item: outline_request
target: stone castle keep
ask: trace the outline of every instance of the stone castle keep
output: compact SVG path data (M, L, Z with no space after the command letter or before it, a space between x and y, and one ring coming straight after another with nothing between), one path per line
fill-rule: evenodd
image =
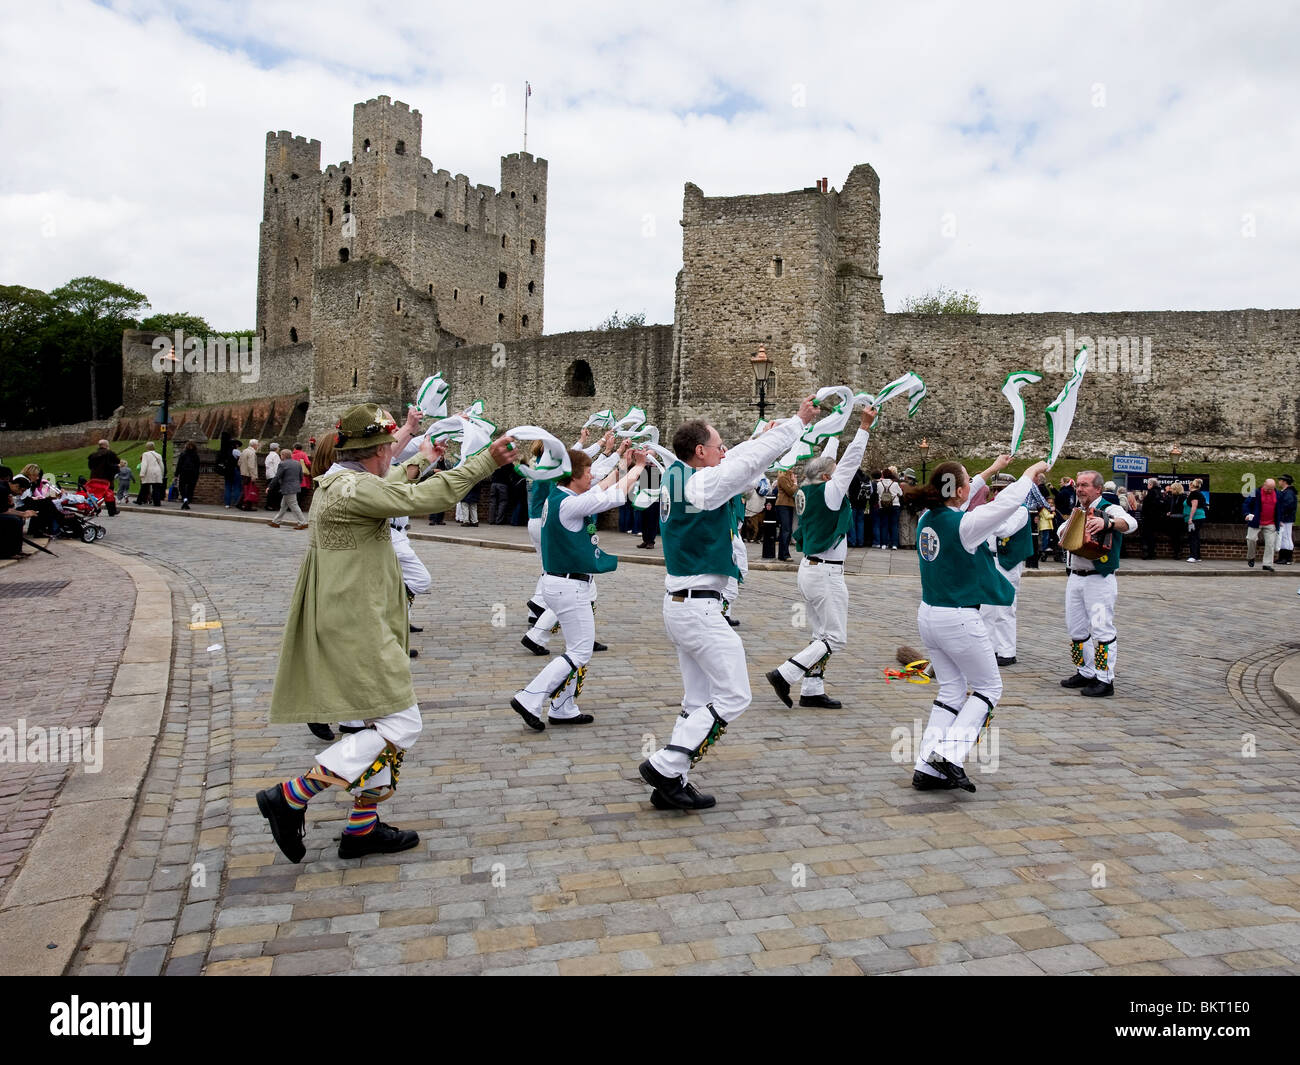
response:
M959 316L884 313L879 255L880 180L870 165L856 165L838 191L824 182L790 193L711 197L687 182L682 211L682 256L672 325L543 335L548 163L523 152L501 157L499 188L473 184L421 157L421 113L383 96L355 106L351 160L321 169L321 143L285 132L268 133L256 290L262 376L251 384L232 374L178 374L172 386L174 421L224 419L241 434L276 438L319 433L355 402L377 401L399 412L426 375L442 370L455 406L481 398L498 427L535 421L571 438L592 410L640 405L667 436L685 417L709 417L730 442L748 436L756 416L751 356L762 343L773 362L769 414L788 415L800 396L820 386L844 383L870 392L909 368L924 377L931 394L912 421L894 404L873 436L873 449L904 465L918 462L914 444L928 435L932 456L992 454L1007 447L1012 415L999 390L1008 371L1043 370L1045 381L1024 391L1030 410L1025 452L1045 449L1043 409L1065 382L1071 347L1083 340L1095 354L1066 453L1137 451L1159 457L1177 440L1190 458L1293 458L1300 436L1300 311L1050 313ZM161 391L149 333L127 332L123 342L125 417L117 435L129 435Z

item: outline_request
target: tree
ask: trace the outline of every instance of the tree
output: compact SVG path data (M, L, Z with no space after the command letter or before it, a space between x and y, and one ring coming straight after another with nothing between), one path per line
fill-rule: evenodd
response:
M49 365L43 351L54 304L50 296L42 291L21 286L0 286L0 406L6 414L2 420L10 428L27 428L39 422L52 395L48 378Z
M900 313L971 315L979 313L979 299L972 293L961 293L940 285L935 291L925 293L918 297L910 297L903 300L899 309Z
M645 323L645 312L625 316L621 316L616 309L610 316L595 328L599 331L605 331L638 327L643 327Z
M73 279L50 294L59 309L71 318L70 347L63 352L65 360L74 365L87 365L89 370L91 399L91 420L99 420L99 400L96 374L102 352L112 345L115 336L120 344L121 330L135 324L135 314L151 305L144 294L114 282L90 276Z
M187 336L206 337L213 334L213 329L202 317L185 312L155 314L141 320L140 329L163 333L174 333L178 328Z

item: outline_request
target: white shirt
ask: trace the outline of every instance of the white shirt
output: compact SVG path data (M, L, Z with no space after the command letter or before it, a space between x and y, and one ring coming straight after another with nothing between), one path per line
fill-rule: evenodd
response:
M582 451L594 460L601 450L603 438L603 432L600 438L599 436L595 442L585 447L581 445L580 440L574 442L571 449Z
M625 495L617 484L605 489L593 487L582 493L574 493L571 488L561 486L559 490L566 495L560 502L560 521L563 527L574 533L583 531L586 517L621 506L625 500Z
M273 478L282 460L281 459L278 452L272 451L267 456L265 460L265 467L266 477L268 481Z
M1022 477L1011 485L1001 490L995 499L964 513L959 525L959 537L964 549L973 554L981 543L994 536L1005 535L999 532L1000 528L1016 517L1015 513L1018 509L1027 517L1029 512L1023 507L1032 482ZM974 495L985 484L981 476L977 475L970 481L970 496Z
M772 463L791 448L805 428L804 423L796 416L774 424L771 429L727 452L718 466L697 469L687 482L684 495L687 503L701 510L716 510L757 480ZM687 589L723 591L729 578L722 574L705 574L682 576L666 574L665 589L672 591Z

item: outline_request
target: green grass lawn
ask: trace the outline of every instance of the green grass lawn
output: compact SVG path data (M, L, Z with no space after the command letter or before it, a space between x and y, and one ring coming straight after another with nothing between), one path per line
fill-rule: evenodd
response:
M26 464L34 462L47 474L52 474L58 479L75 481L78 476L90 477L86 459L96 449L92 446L60 451L0 456L5 464L16 473ZM133 476L132 487L137 490L140 484L138 470L141 454L147 441L116 441L111 445L116 454L130 466ZM169 473L174 473L176 449L169 444L168 457ZM155 447L160 449L160 443L155 442ZM116 480L113 487L116 492Z

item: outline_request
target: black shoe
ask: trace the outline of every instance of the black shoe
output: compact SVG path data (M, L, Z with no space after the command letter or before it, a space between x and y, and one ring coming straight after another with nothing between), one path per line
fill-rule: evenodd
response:
M739 620L734 619L728 615L724 617L729 625L734 628L740 627L740 623Z
M545 656L549 654L548 650L535 642L526 635L521 640L521 644L531 651L534 654L538 656Z
M400 852L416 846L419 842L419 835L411 830L402 830L379 822L372 831L363 835L352 835L345 832L341 838L338 853L339 859L355 859L370 854L383 854Z
M300 863L306 851L303 841L305 834L305 810L294 810L285 799L280 783L257 792L257 802L259 810L268 821L275 841L284 855L293 863Z
M681 777L667 777L655 770L647 759L639 767L639 772L643 780L656 790L652 793L652 802L657 808L664 809L698 810L710 808L716 805L716 797L699 792L692 784L683 784ZM661 803L654 803L654 794L659 796Z
M957 787L956 783L944 777L937 777L914 770L912 781L912 786L918 790L951 790Z
M1247 562L1249 568L1254 568L1255 564L1255 559L1248 559Z
M511 702L511 706L514 711L519 714L526 724L532 729L539 732L544 731L546 726L544 722L520 703L516 698L512 698Z
M999 667L1003 667L1015 664L1017 660L1015 656L1005 657L995 655L996 662Z
M593 652L602 652L608 650L608 646L596 640L593 645Z
M191 510L191 506L187 503L183 503L180 509L183 510Z
M800 695L799 705L802 707L813 707L831 709L840 709L842 705L840 701L829 698L823 694L822 695L804 696Z
M1079 694L1083 696L1092 697L1108 697L1112 696L1114 692L1113 683L1103 682L1094 679L1090 684L1080 690Z
M1268 566L1266 565L1261 567L1263 571L1270 572L1275 572L1274 566Z
M790 685L780 673L779 670L773 670L764 675L786 707L793 708L793 703L790 696Z
M412 625L408 624L408 628L411 633L419 633L424 631L423 627L419 627Z
M335 735L328 723L312 722L307 725L313 735L322 740L331 741L335 740Z
M1093 683L1095 678L1087 677L1077 672L1069 677L1061 681L1060 685L1065 688L1083 688Z
M965 773L963 768L954 764L943 758L937 758L937 760L931 760L930 764L942 773L953 786L972 793L976 792L976 786Z
M593 715L583 713L571 718L557 718L548 716L547 723L554 725L569 725L588 724L594 721Z

